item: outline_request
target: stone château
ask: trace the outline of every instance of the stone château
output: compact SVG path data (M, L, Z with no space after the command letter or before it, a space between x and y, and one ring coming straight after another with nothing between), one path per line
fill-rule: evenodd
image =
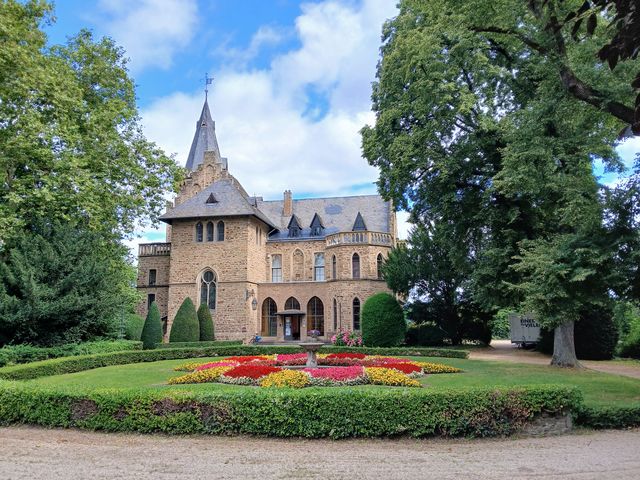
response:
M160 219L166 223L166 243L140 244L139 251L137 288L146 295L137 312L145 316L152 301L156 301L161 312L166 339L179 306L189 296L196 306L207 304L211 310L217 339L247 339L257 333L271 341L304 340L309 330L317 329L326 340L339 328L360 330L360 311L367 298L380 291L389 291L380 273L383 261L397 241L396 215L392 205L376 195L297 199L287 189L282 200L266 201L261 197L250 196L229 171L227 158L221 157L209 106L205 99L186 164L189 172L177 196Z

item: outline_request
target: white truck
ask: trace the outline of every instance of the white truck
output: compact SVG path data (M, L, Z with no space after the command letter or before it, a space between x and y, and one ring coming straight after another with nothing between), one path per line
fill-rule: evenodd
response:
M512 313L508 316L510 324L510 335L511 343L516 344L520 347L532 346L538 342L540 335L540 327L532 314L520 314Z

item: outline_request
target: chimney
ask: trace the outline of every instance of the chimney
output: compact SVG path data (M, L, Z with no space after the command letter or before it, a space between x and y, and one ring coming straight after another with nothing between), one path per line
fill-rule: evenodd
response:
M293 215L292 194L290 190L285 190L284 193L283 215L283 216L288 217L292 216Z

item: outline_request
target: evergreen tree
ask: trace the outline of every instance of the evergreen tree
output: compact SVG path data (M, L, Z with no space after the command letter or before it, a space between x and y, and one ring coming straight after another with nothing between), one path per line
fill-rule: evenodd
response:
M152 302L145 320L140 339L142 340L144 349L151 349L155 348L157 344L162 342L162 324L159 309L156 302Z
M396 299L391 295L387 293L378 293L368 298L365 302L362 309L362 331L363 341L366 346L377 347L391 347L399 345L404 341L406 330L406 323L402 309Z
M177 312L170 330L169 342L196 342L200 340L200 331L198 318L196 310L192 301L188 296L183 302Z
M200 341L212 341L215 339L214 328L213 320L209 309L207 304L203 303L197 310L197 314L199 323Z

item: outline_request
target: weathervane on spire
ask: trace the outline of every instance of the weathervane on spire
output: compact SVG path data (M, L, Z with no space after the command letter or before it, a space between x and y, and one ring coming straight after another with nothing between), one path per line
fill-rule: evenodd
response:
M213 78L215 77L209 77L207 72L206 74L205 72L205 100L207 100L208 96L208 85L212 84Z

